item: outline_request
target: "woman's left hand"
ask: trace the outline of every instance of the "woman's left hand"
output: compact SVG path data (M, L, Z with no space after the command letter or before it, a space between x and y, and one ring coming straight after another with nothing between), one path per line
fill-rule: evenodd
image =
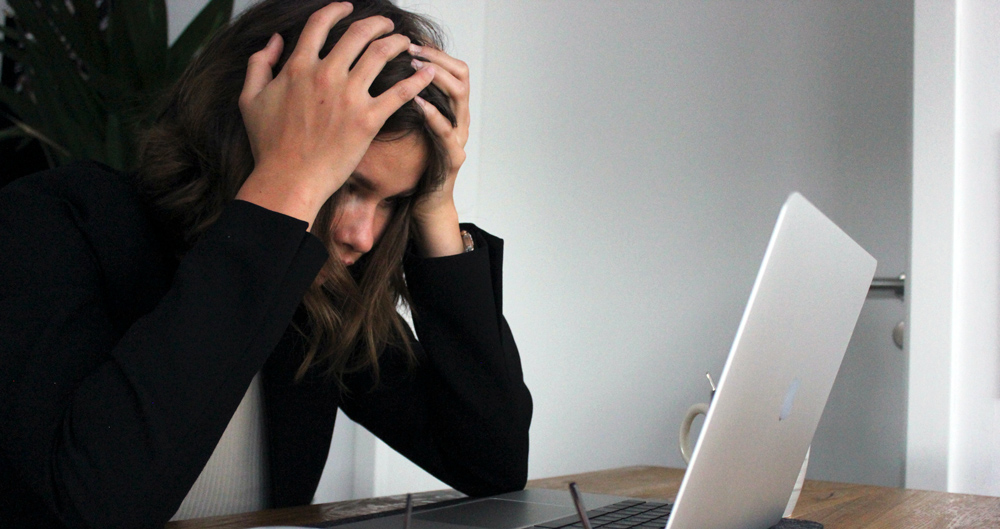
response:
M454 126L436 107L420 98L415 99L423 111L429 127L440 139L446 150L448 171L443 185L424 196L414 205L413 216L418 232L418 241L425 256L434 257L458 254L464 251L453 194L458 172L466 157L465 146L468 140L470 123L469 102L470 87L468 66L462 61L454 58L439 50L426 46L411 45L409 54L423 58L435 65L435 75L432 83L448 96L457 122ZM418 70L427 64L416 59L414 65Z

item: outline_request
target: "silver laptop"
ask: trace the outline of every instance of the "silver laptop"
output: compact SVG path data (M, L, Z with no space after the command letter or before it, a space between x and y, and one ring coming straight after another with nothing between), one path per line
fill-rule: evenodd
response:
M665 529L767 529L780 521L847 348L875 270L877 261L802 196L794 192L782 207L698 441ZM538 526L552 529L578 522L570 495L566 491L527 490L414 512L411 527L511 529ZM344 529L401 529L402 514L335 526ZM588 509L603 510L629 499L584 493L583 500ZM645 527L651 527L663 523L647 521ZM644 507L626 507L636 512Z

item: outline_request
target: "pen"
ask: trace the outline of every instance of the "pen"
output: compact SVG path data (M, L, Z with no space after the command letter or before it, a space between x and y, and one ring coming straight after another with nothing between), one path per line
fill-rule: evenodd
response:
M574 504L579 516L584 529L592 529L590 521L588 517L578 490L576 482L569 483L569 488Z
M406 498L405 513L403 523L403 529L409 529L411 520L412 510L412 493L407 493Z

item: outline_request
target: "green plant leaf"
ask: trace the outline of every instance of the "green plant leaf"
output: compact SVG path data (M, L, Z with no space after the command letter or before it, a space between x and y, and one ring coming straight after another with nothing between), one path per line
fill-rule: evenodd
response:
M15 127L20 129L24 136L27 136L39 140L42 144L44 148L53 149L63 154L68 154L69 152L63 147L54 142L53 140L30 126L14 118L12 118Z
M95 70L90 76L88 84L103 101L119 101L128 98L130 94L134 93L134 88L127 83L127 79L123 79L119 77L110 75L104 72Z
M33 106L30 100L26 97L5 86L0 86L0 102L7 106L11 113L15 116L24 120L28 116L33 115Z
M55 1L49 1L49 15L61 34L65 37L67 46L88 69L104 69L108 58L103 48L99 27L100 23L96 11L96 3L92 0L82 0L73 3L74 11L70 11L65 2Z
M187 27L173 47L168 47L165 0L102 0L72 0L72 7L64 0L6 0L14 13L14 26L0 28L0 35L15 42L0 42L0 51L23 66L26 78L23 93L0 86L0 102L6 106L20 133L4 128L3 133L38 139L51 164L75 158L93 158L117 167L128 168L134 154L130 141L138 106L175 80L212 34L231 17L233 0L211 0ZM101 26L102 12L107 18L107 26Z
M0 141L2 141L14 138L26 138L31 137L17 126L12 126L0 130Z
M21 40L27 50L36 45L52 54L64 55L64 45L60 42L58 34L49 20L41 6L26 0L8 0L8 4L15 12L16 23L21 30L23 37L30 32L32 39L25 38Z
M129 0L112 4L110 24L122 28L130 43L131 51L135 61L132 68L132 73L138 82L138 89L155 87L162 83L167 64L167 22L165 0Z
M169 53L168 73L171 78L179 76L190 61L201 49L208 40L217 30L231 19L233 8L233 0L210 0L202 9L196 17L192 20L170 48Z
M72 146L92 137L103 128L103 108L92 90L81 77L75 65L65 55L55 54L40 55L33 49L28 72L31 80L30 88L35 100L35 107L41 111L36 114L36 122L30 123L55 141L73 150ZM25 115L25 121L29 121Z
M66 39L56 24L52 9L48 3L40 3L24 0L9 0L9 4L15 11L16 23L25 34L30 33L33 38L20 41L24 46L21 63L27 69L30 80L30 89L35 98L34 106L50 110L62 107L69 111L73 122L88 123L99 109L94 106L94 99L80 76L78 63L70 58ZM31 126L49 136L54 136L61 129L51 130L45 123L50 112L37 112L32 116L17 108L16 113Z
M128 20L121 15L119 11L111 10L108 16L109 20L107 28L104 33L104 38L107 48L113 56L109 62L106 72L108 76L118 79L131 89L141 89L142 81L137 70L144 68L137 60L132 41L127 30Z
M25 59L25 52L12 42L10 41L4 40L0 42L0 55L6 58L10 58L12 61L23 63Z
M127 164L125 158L126 149L124 143L121 121L116 113L113 112L108 114L105 138L105 150L102 161L110 166L119 170L123 170L127 169Z
M0 35L3 35L5 38L12 39L19 41L24 41L24 32L17 27L12 25L0 25Z

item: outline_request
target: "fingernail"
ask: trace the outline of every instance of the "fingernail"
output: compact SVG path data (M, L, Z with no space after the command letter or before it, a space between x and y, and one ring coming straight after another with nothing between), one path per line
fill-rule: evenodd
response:
M422 107L426 105L427 103L424 99L419 96L415 96L414 99L415 102Z
M411 43L408 50L411 55L420 55L422 51L422 47L416 44Z
M416 59L412 59L411 61L411 65L415 70L419 70L423 68L425 65L424 63Z
M278 40L279 36L278 33L274 33L269 40L265 48L270 48L276 44Z

